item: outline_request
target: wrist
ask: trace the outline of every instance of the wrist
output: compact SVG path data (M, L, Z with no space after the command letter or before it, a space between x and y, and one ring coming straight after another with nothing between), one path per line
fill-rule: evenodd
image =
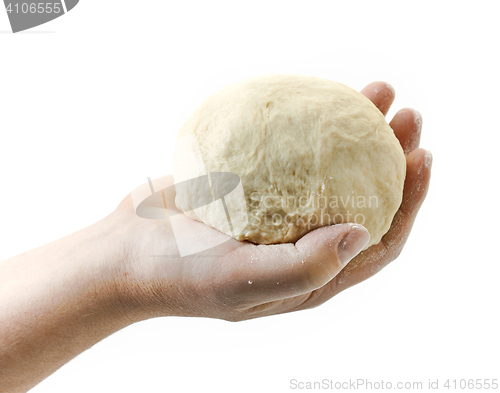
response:
M129 324L158 316L177 315L173 305L173 296L168 289L173 281L173 271L178 264L177 250L169 222L165 220L149 220L138 217L127 203L124 208L119 208L104 219L87 228L95 239L96 243L106 250L107 256L98 263L96 269L99 273L95 278L97 287L101 288L101 301L113 309L114 314L121 314L124 322Z
M89 285L94 288L96 296L96 302L110 323L114 323L111 319L120 325L125 326L146 318L142 315L137 299L133 294L135 269L133 262L135 251L128 227L129 223L121 217L119 213L115 212L81 231L86 240L88 247L93 249L94 256L91 263L87 265L87 275L89 279Z

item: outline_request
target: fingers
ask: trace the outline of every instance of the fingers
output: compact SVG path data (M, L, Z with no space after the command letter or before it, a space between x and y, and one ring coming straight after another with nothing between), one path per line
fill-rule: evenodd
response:
M374 104L382 113L385 116L389 110L395 98L395 91L393 87L389 84L381 81L371 83L361 90L361 93L371 100Z
M399 255L408 237L419 210L426 196L429 185L432 161L431 153L423 149L418 149L407 155L407 171L403 194L403 201L393 220L390 228L379 243L371 247L363 252L337 276L334 285L337 293L370 277L379 271Z
M261 246L254 246L245 250L241 248L236 251L248 253L245 268L236 272L233 279L240 281L234 289L249 307L295 296L310 292L323 286L339 273L350 260L362 250L369 240L368 231L362 226L355 224L340 224L317 229L307 234L294 245L290 244Z
M406 108L399 111L394 117L390 124L401 144L406 155L417 148L419 144L422 125L422 117L418 111L410 108ZM372 101L385 116L389 110L395 98L395 92L392 86L388 83L379 81L380 82L373 82L366 86L361 92L363 94Z
M408 238L420 207L425 199L429 185L432 161L432 157L431 153L423 149L418 149L407 155L407 171L404 188L402 204L393 219L390 229L383 237L381 242L371 247L360 255L358 260L346 268L341 277L339 277L337 283L339 292L344 289L360 282L373 275L399 256Z
M396 252L398 255L401 250L408 237L418 212L427 194L431 171L432 161L432 156L430 152L423 149L418 149L409 154L407 158L407 172L403 195L403 200L401 205L393 220L391 227L387 234L383 237L382 241L390 253Z
M363 251L348 264L343 270L324 286L312 292L305 300L288 311L293 311L315 307L325 302L340 292L374 275L398 256L402 249L408 237L419 210L427 194L430 178L432 159L431 153L423 149L418 149L409 154L407 158L407 171L402 204L395 216L390 229L383 238L381 242Z
M417 111L410 108L406 108L397 112L390 124L404 151L405 155L407 155L411 152L419 147L420 138L422 126L422 115Z

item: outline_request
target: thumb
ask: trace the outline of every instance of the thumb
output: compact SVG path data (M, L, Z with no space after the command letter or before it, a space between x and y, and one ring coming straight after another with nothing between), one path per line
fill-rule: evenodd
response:
M320 288L330 281L356 256L361 252L368 242L370 238L369 232L362 226L358 224L343 224L320 228L308 234L298 241L295 246L300 254L305 254L307 257L304 263L308 264L308 271L311 275L311 279L309 284L311 288L308 292Z
M268 302L292 297L311 292L325 285L335 277L352 258L362 251L371 236L363 226L351 223L328 226L317 229L305 235L295 244L283 244L261 248L253 260L258 261L247 274L251 275L248 281L254 284L247 287L247 297L258 303Z

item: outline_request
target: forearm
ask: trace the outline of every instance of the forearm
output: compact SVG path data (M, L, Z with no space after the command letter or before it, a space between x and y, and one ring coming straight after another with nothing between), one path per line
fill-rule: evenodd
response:
M102 222L51 243L0 263L0 391L21 392L28 390L77 355L109 335L130 323L122 309L116 288L111 284L120 258L124 257L120 244L109 225Z

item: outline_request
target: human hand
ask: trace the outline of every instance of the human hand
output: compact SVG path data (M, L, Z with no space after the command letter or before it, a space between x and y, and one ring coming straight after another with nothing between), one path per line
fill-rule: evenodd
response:
M105 219L114 223L126 239L128 257L121 263L115 278L123 307L132 320L168 315L209 317L235 321L311 308L321 304L343 290L375 274L399 255L408 237L415 218L427 192L430 176L431 154L418 147L421 128L421 117L415 110L403 109L396 114L390 124L400 142L407 157L407 172L402 203L388 232L379 243L360 253L369 239L369 234L362 226L355 224L343 224L319 228L309 233L294 244L258 245L234 240L216 230L182 215L177 215L177 224L190 233L200 233L199 241L208 244L223 236L228 240L213 248L183 257L178 253L170 220L149 220L137 216L130 195L125 198L115 212ZM384 82L374 82L361 91L386 115L394 99L394 91ZM155 190L174 184L170 176L155 181ZM163 203L149 208L163 211ZM169 208L175 195L169 194L164 197L170 199Z
M168 315L209 317L236 321L315 307L341 291L371 276L398 256L407 238L419 208L426 195L430 174L431 156L418 147L421 121L417 113L407 109L398 112L390 123L407 156L407 172L402 203L389 231L379 243L360 253L370 237L364 228L355 224L336 225L319 228L307 234L294 244L260 245L237 241L202 223L191 220L181 213L175 216L176 231L174 235L170 219L155 220L142 218L137 215L131 195L127 196L113 213L93 225L50 243L1 262L0 267L0 370L0 391L25 392L75 356L111 334L139 320ZM362 91L385 115L394 98L394 92L385 84L377 81ZM144 209L167 218L164 206L173 206L174 194L166 192L165 199L148 198ZM178 248L177 230L189 232L197 239L186 244L193 250L206 249L181 257ZM173 182L171 176L157 180L153 187L163 194Z

